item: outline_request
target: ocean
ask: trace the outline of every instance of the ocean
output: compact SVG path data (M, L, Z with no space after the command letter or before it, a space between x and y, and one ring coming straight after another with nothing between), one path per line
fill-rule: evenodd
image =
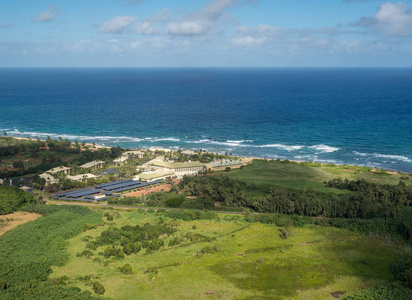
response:
M412 173L412 69L279 68L209 68L125 69L0 69L0 131L6 131L9 136L24 137L54 138L61 137L71 140L94 142L101 145L134 148L162 147L188 149L203 149L207 151L237 155L342 164L354 164Z

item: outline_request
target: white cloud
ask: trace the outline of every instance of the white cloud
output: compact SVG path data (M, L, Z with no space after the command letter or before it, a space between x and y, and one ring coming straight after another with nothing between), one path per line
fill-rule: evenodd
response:
M232 43L243 46L254 46L263 44L266 40L266 38L262 37L244 36L240 37L236 37L232 38Z
M136 24L133 28L133 32L134 32L141 35L151 35L156 33L157 31L155 24L150 22L144 22Z
M51 5L47 11L39 13L39 14L32 19L32 22L39 23L44 22L48 22L52 21L55 15L57 10L57 6L55 5Z
M128 27L132 24L135 19L135 17L129 16L118 16L114 18L107 21L100 27L99 32L102 33L121 33Z
M199 10L185 16L179 21L170 23L167 30L169 34L174 35L183 35L187 36L196 35L204 35L210 32L216 24L217 22L221 20L225 13L225 10L229 8L235 4L238 0L215 0L206 4Z
M170 23L168 27L168 33L172 35L184 35L188 36L193 35L202 35L206 33L211 29L212 25L210 22L194 21L188 22L190 21L186 22L182 22Z
M134 26L133 25L132 31L136 33L136 34L145 35L152 35L158 33L157 24L159 23L163 23L167 22L170 18L168 9L164 9L156 15L155 16L146 18L144 21L139 23Z
M381 32L385 35L390 36L406 36L412 33L412 12L410 8L407 4L401 2L393 3L387 2L379 6L378 10L373 17L363 17L356 23L353 25L366 27L371 29L375 31Z

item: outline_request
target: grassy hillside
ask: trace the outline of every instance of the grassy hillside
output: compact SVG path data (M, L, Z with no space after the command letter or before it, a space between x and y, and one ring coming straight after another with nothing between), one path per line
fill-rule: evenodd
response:
M402 255L403 249L391 244L386 244L376 238L357 235L341 229L309 225L293 228L290 237L284 240L280 236L280 226L255 223L246 223L241 216L228 216L213 220L179 221L167 218L161 214L134 212L111 211L110 215L114 218L112 224L87 231L71 239L68 249L69 259L66 265L53 267L52 278L67 276L67 283L92 291L89 278L99 281L106 289L105 296L117 299L304 299L331 299L330 293L341 291L347 295L358 290L389 282L393 279L388 266ZM162 236L165 244L158 250L148 254L143 250L136 254L126 255L124 259L103 257L106 246L99 247L87 256L79 256L86 248L87 242L95 240L100 234L111 226L119 228L126 225L142 225L146 223L177 225L176 232L173 237ZM120 268L128 263L133 269L133 275L121 274ZM197 241L185 238L188 232L203 237ZM182 243L168 247L170 241L178 236ZM100 210L104 215L108 210Z
M331 193L339 193L343 192L335 189L325 189L322 182L335 178L339 178L352 180L363 179L384 184L397 184L401 177L409 176L407 175L381 171L377 170L373 171L372 168L367 167L347 166L313 163L299 163L287 161L276 161L254 160L252 164L241 169L232 170L226 173L230 178L244 182L252 182L259 185L279 185L287 188L310 189Z

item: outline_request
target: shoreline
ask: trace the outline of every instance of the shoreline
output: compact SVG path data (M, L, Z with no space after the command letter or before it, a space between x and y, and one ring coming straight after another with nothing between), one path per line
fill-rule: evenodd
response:
M322 165L320 166L328 165L332 164L338 166L346 166L356 167L354 166L370 168L372 172L380 171L381 169L372 166L364 165L335 163L328 163L312 161L305 161L299 160L285 159L253 156L237 155L228 155L231 157L238 157L241 159L248 158L246 159L251 159L271 161L288 161L296 163L314 163ZM93 148L93 143L85 143L86 146L90 146L93 149L109 149L116 146L112 146L112 147L95 143L95 148ZM408 175L412 175L412 173L396 170L383 169L386 173L391 174L398 174L400 173ZM125 148L121 147L122 149L139 150L146 150L150 148L167 148L163 147L153 146L146 149L142 148ZM3 137L8 137L20 140L34 140L30 139L21 137L10 136L8 135ZM215 154L219 152L206 151L205 153ZM175 151L177 151L169 147L168 149ZM39 139L42 141L47 141L44 139Z

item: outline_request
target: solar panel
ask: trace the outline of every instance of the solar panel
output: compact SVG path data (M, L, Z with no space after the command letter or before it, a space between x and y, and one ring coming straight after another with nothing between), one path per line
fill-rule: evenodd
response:
M113 185L119 184L127 182L130 182L134 180L128 179L126 180L122 180L109 183L103 184L96 186L96 188L102 188L109 187Z

